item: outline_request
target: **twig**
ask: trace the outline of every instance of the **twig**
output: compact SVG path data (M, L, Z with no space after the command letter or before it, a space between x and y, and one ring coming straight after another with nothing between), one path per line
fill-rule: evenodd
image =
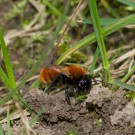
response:
M114 60L113 60L112 64L115 65L130 57L132 57L135 53L135 49L134 49L130 51L121 56Z
M71 17L69 21L64 29L64 30L62 34L58 39L57 42L57 44L58 46L62 38L67 30L67 29L69 26L71 22L75 16L82 2L82 0L80 0L78 4Z

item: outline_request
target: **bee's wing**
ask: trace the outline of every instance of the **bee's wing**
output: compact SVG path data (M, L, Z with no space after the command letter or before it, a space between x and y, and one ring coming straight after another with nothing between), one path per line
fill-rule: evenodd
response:
M67 69L66 71L66 68L62 66L54 65L55 66L51 65L50 64L49 68L57 72L61 72L60 73L65 75L68 76L69 76L69 73Z

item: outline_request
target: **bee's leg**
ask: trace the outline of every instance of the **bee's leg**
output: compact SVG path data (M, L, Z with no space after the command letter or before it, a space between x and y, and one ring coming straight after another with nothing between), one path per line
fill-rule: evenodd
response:
M97 85L98 84L94 77L90 75L89 75L92 81L95 81L93 82Z
M60 83L61 77L62 79L61 75L60 75L56 77L48 87L45 91L48 93L52 91L53 86L55 86L59 81Z
M74 86L74 96L77 97L78 95L78 90L76 86Z
M86 95L88 93L86 87L83 89L83 93Z
M71 105L69 93L67 85L65 88L65 100L67 101L68 105Z

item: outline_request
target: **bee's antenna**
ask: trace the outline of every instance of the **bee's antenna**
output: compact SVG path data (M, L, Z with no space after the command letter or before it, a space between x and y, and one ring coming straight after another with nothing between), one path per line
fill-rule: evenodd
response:
M98 85L98 84L102 83L103 84L105 82L98 80L96 80L93 76L89 74L89 76L92 80L94 83L94 85ZM98 83L99 81L100 83Z

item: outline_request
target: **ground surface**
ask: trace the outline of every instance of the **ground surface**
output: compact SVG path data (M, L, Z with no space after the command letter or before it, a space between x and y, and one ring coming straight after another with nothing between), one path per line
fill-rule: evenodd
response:
M71 107L65 101L64 93L63 91L54 95L51 94L49 95L42 91L37 89L32 90L28 93L28 89L27 88L29 84L27 83L21 91L26 91L24 97L28 103L32 110L32 115L29 116L29 120L33 117L43 108L43 112L38 122L32 126L33 131L39 135L102 135L135 135L135 109L134 105L132 101L126 98L124 90L120 90L115 93L108 89L100 86L94 86L91 91L87 96L86 100L82 102L77 102L73 96L71 99ZM37 60L43 51L45 47L50 41L52 33L50 31L47 36L46 30L54 31L52 29L53 26L55 28L57 23L48 23L49 19L51 19L50 22L57 22L55 15L50 14L46 17L41 18L37 23L40 27L40 22L44 21L42 28L34 29L31 33L31 30L23 34L16 37L16 31L20 32L25 29L24 24L28 21L32 21L38 12L35 7L30 1L22 11L16 15L12 17L9 16L9 13L13 15L14 12L11 10L17 1L4 1L0 1L0 27L4 28L4 33L5 39L10 39L9 37L14 35L15 37L8 43L6 41L9 55L13 65L14 74L17 82L20 81L22 76L26 74ZM106 45L107 49L114 53L108 53L108 58L115 59L110 57L116 54L120 55L134 49L135 40L134 35L134 31L124 29L120 32L116 33L109 38L105 38ZM92 32L91 28L89 27L82 31L83 26L78 24L78 27L69 27L68 37L66 37L69 41L68 42L63 38L68 45L72 44L78 41ZM11 123L11 135L17 135L21 132L24 127L24 125L21 120L12 120ZM125 59L124 61L120 61L120 63L112 65L111 69L115 67L118 71L123 70L127 70L130 64L130 60L132 62L133 56L131 56L132 59ZM88 54L88 59L93 57L95 45L91 47L89 47L85 50L85 54ZM126 71L121 74L116 73L113 71L112 73L114 74L113 78L118 78L123 77ZM7 134L7 128L5 122L2 126L3 131ZM0 99L5 93L5 89L0 91ZM118 54L119 50L115 51L120 47L120 50L125 47L126 49ZM83 61L88 68L91 63L86 64L88 61ZM52 25L48 28L44 28L47 24ZM4 64L1 58L0 63L3 67ZM75 61L72 60L73 63L78 63L78 59ZM6 118L6 110L3 118ZM45 15L51 11L47 12L44 10ZM37 35L39 31L42 36ZM3 85L0 81L0 86L4 86ZM38 70L36 75L40 74ZM100 9L105 10L102 6ZM101 61L97 61L100 65ZM72 11L68 14L71 15ZM106 17L103 14L102 17ZM134 78L133 80L130 82L134 82ZM71 41L68 39L73 39ZM123 35L121 32L123 31ZM129 48L127 47L132 46ZM84 7L85 10L85 4Z
M108 88L106 88L99 86L94 86L88 95L86 100L82 102L77 102L72 96L71 101L71 106L70 106L65 102L64 93L63 91L54 95L49 95L43 92L36 89L32 91L28 94L24 96L24 97L30 106L33 111L37 114L41 109L42 108L44 108L43 114L41 116L39 120L39 123L33 126L33 130L39 135L65 135L70 132L74 133L76 135L134 135L135 131L135 108L133 102L128 100L125 96L125 92L123 91L117 91L116 93L112 93ZM18 124L14 124L12 130L12 135L18 135L23 127L23 125L20 121Z

